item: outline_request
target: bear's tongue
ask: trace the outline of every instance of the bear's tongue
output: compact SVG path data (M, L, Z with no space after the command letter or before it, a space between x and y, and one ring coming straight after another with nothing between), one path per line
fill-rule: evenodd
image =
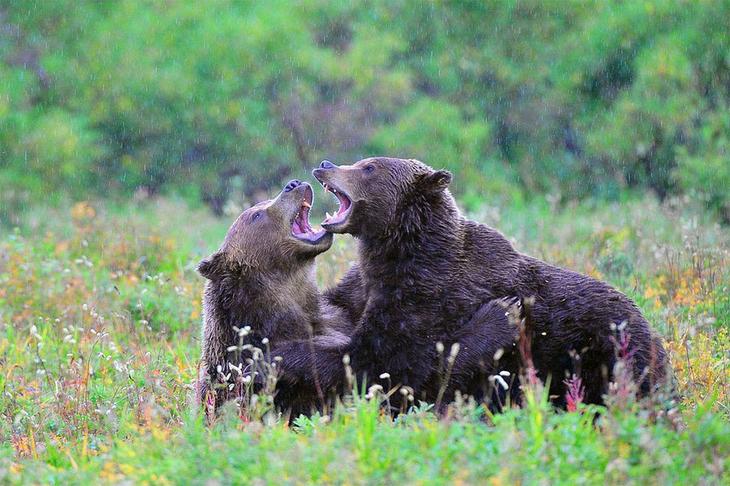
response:
M297 237L309 240L315 240L319 235L312 228L309 222L309 206L303 204L295 217L292 224L292 234Z
M308 221L308 216L309 208L303 204L295 217L292 226L292 230L293 234L298 235L302 235L312 231Z

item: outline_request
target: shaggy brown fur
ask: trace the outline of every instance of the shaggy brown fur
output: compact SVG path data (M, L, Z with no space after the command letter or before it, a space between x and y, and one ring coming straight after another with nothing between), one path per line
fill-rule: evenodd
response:
M447 188L452 174L435 170L418 161L388 158L368 158L350 166L336 166L326 161L313 174L340 199L341 210L322 224L328 231L353 234L359 241L360 267L348 278L347 286L361 278L366 299L359 326L348 345L314 354L293 342L276 351L284 357L285 378L293 386L307 387L309 370L316 366L320 379L330 387L341 381L341 355L348 352L354 371L371 382L383 372L389 372L392 380L430 393L437 356L432 344L438 340L448 343L462 340L486 353L506 344L503 338L511 334L488 332L480 343L475 333L465 332L464 316L471 316L482 302L506 296L534 297L532 351L539 376L544 380L551 376L550 389L557 405L564 405L565 387L563 379L574 372L583 379L586 402L601 403L616 360L614 324L624 323L630 338L630 352L634 378L644 395L665 378L666 354L633 301L607 284L569 270L562 269L516 251L503 235L492 228L463 218ZM486 355L477 353L466 359L464 370L475 364L474 356L486 362ZM572 351L578 352L579 360L570 359Z
M266 349L262 341L266 337L272 347L290 340L311 341L323 347L347 343L350 321L338 309L323 302L316 286L314 276L314 262L316 256L331 247L332 235L324 232L316 233L309 228L308 213L312 200L312 190L309 184L291 181L275 199L257 204L240 215L230 228L220 249L199 264L198 270L207 280L203 300L204 315L200 372L197 389L198 401L207 403L212 399L214 408L228 397L227 386L218 379L231 373L229 363L238 366L242 363L232 363L235 353L227 351L229 347L239 345L239 335L234 329L249 326L251 330L243 337L243 343Z

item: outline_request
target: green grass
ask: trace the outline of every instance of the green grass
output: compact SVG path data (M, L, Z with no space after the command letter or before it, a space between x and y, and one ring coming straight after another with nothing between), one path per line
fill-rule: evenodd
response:
M529 389L535 398L527 407L486 419L478 404L458 403L439 421L424 404L395 420L379 411L376 400L352 397L329 416L297 421L293 431L282 420L244 421L231 406L213 427L207 427L191 403L191 388L199 354L201 278L193 271L198 259L217 248L229 223L171 200L157 200L137 208L79 204L69 210L33 209L20 229L0 236L0 482L6 483L190 483L387 483L597 483L726 483L730 478L730 292L730 233L684 202L661 205L650 199L631 199L616 205L584 204L558 211L545 201L510 207L485 207L473 217L498 227L525 252L607 280L633 297L667 342L682 400L674 417L665 417L647 403L621 402L604 409L582 407L574 413L550 411L538 389ZM322 286L335 282L355 257L351 238L337 237L335 247L320 260L318 277Z

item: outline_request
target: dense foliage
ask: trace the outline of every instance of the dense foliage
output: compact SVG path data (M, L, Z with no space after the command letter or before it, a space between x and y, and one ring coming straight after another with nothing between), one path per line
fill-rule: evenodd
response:
M0 195L4 218L14 218L30 200L70 193L73 198L92 189L106 193L175 189L193 198L202 198L219 212L228 200L303 173L324 156L339 162L378 153L415 157L457 171L456 188L467 204L487 195L512 200L536 193L551 193L558 201L588 196L615 197L623 187L651 188L662 197L677 192L703 198L726 218L730 218L730 110L730 4L724 0L582 1L559 2L525 1L359 1L175 2L66 0L39 2L0 1L0 183L11 188Z

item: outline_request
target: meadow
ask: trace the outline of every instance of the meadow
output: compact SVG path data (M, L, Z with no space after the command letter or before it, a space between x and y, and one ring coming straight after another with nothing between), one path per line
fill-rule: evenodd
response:
M538 385L526 391L526 406L493 416L468 400L454 403L446 417L435 417L428 404L415 404L409 413L393 418L379 409L380 395L353 394L328 415L296 420L293 426L263 407L257 415L241 416L232 406L210 427L192 404L191 386L199 358L202 278L194 271L198 261L216 248L233 216L215 218L174 198L157 198L135 204L91 201L28 211L21 227L3 232L0 243L0 482L6 484L34 483L247 484L392 484L402 482L422 484L583 484L588 483L729 484L730 466L730 232L687 199L670 199L661 204L651 197L628 197L618 202L585 202L559 207L545 199L508 205L483 206L471 217L501 229L522 251L608 281L633 298L666 341L681 398L672 411L613 392L606 408L579 404L574 412L552 411ZM355 258L353 241L347 237L338 237L333 248L318 260L318 280L323 287L335 283Z

